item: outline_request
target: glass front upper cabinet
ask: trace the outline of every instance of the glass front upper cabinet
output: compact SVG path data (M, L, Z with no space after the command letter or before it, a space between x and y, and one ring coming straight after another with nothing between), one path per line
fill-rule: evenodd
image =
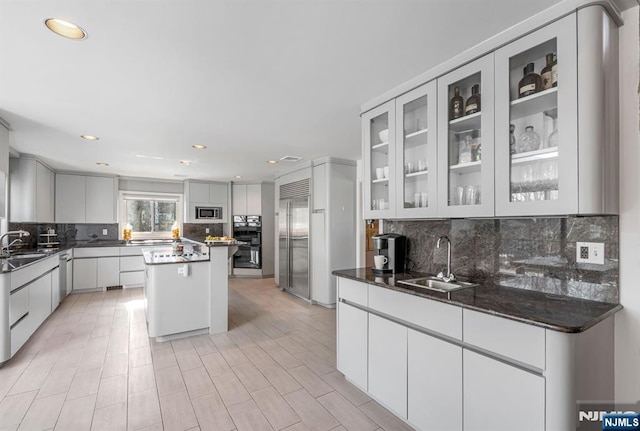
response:
M395 218L395 191L394 187L395 169L395 99L363 114L362 127L364 163L364 217L366 219Z
M396 214L397 218L433 217L437 215L437 150L436 141L437 137L436 128L436 82L432 81L396 99L396 173Z
M494 153L493 60L493 54L489 54L473 62L461 67L438 79L438 176L439 182L438 215L442 217L485 217L494 215Z
M578 201L577 146L577 88L576 23L575 16L570 16L549 25L498 50L495 55L496 115L496 216L567 214L576 213Z

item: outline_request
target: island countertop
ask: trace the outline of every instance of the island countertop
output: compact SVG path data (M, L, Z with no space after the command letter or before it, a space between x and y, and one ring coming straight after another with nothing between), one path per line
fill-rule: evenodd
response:
M382 276L373 273L371 268L356 268L332 271L334 275L379 286L390 289L502 317L561 332L576 333L584 331L622 309L621 304L606 303L508 287L487 283L474 288L469 288L451 292L449 300L446 293L399 284L397 281L426 276L427 274L412 272L399 273Z

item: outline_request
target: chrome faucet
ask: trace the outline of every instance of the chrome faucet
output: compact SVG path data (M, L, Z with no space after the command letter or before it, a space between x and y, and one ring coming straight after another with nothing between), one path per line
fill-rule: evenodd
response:
M4 234L0 237L0 246L4 238L13 235L18 235L18 238L9 243L6 247L3 246L0 251L0 256L6 257L10 254L10 250L11 246L18 242L22 243L22 238L30 236L30 232L22 230L15 231L9 231Z
M447 262L446 275L442 271L438 273L437 277L441 279L445 282L455 281L456 279L455 275L451 271L451 241L447 236L443 236L439 238L436 245L436 248L440 248L442 239L446 240L447 244Z

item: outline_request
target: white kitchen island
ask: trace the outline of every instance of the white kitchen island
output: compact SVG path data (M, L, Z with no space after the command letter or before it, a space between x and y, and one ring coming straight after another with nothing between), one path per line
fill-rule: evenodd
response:
M228 274L227 265L229 254L236 246L232 244L218 244L207 246L200 244L192 244L193 252L187 251L190 247L186 246L183 254L177 254L172 247L143 249L145 268L144 294L149 335L159 341L165 341L205 333L214 334L228 331Z

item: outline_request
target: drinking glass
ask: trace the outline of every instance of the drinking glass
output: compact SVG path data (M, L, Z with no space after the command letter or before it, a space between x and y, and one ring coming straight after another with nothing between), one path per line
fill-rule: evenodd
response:
M422 192L421 194L420 192L420 207L427 207L428 205L428 196L426 192Z
M465 188L461 186L457 186L455 190L454 201L454 205L463 205L464 189Z
M417 209L420 205L420 193L414 193L413 200L415 209L416 207Z
M464 195L465 193L465 200L464 204L467 205L475 205L476 203L476 188L475 186L467 185L469 186L465 186Z

